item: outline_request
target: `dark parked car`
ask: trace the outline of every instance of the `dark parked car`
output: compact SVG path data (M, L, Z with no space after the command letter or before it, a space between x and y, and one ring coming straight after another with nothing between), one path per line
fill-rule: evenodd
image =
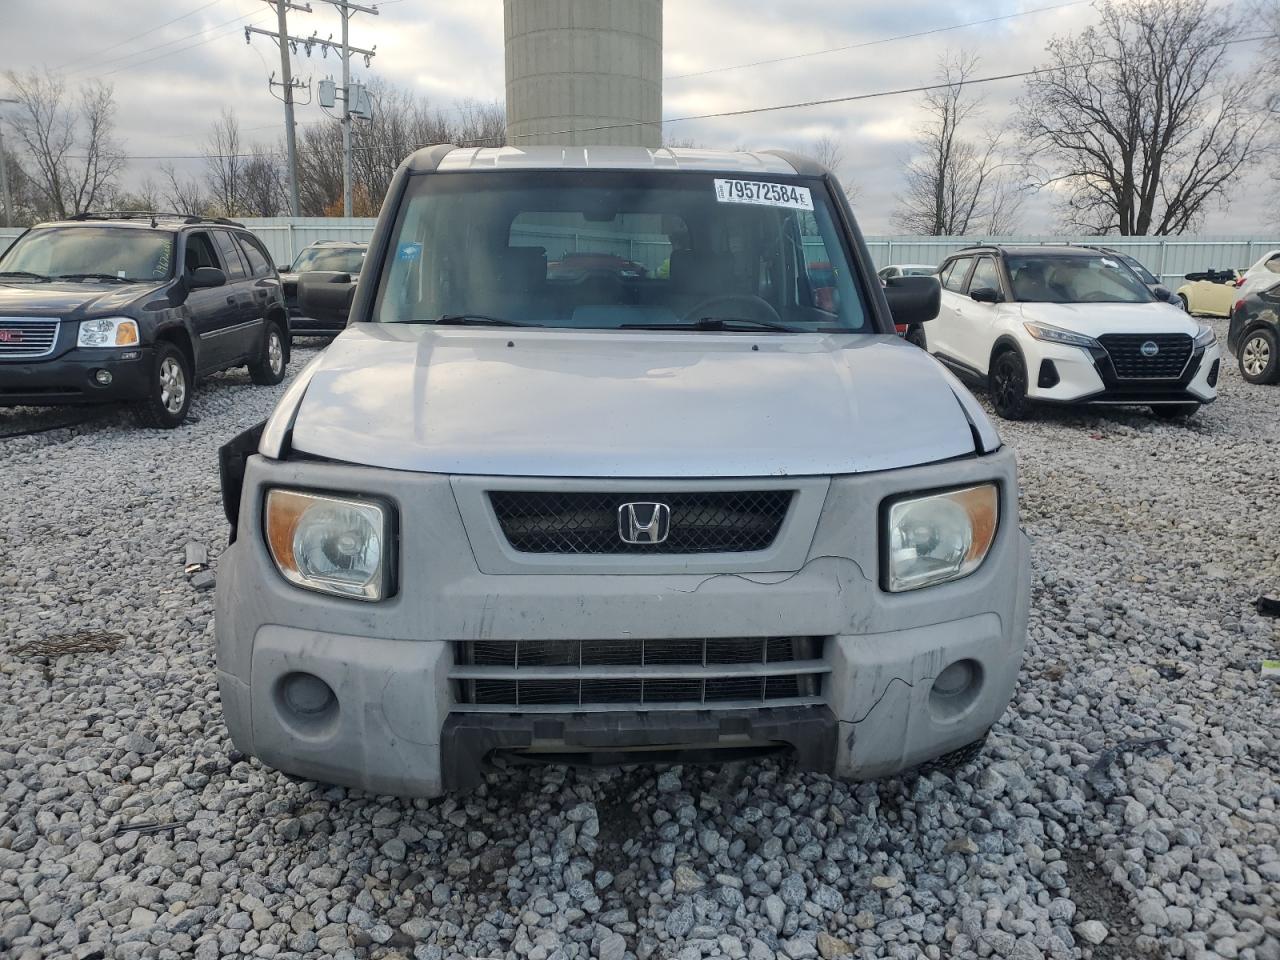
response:
M1247 382L1257 384L1280 384L1280 281L1270 287L1252 292L1236 302L1232 311L1228 336L1228 347L1237 357L1241 374Z
M367 244L348 241L320 241L305 248L298 254L292 265L279 267L285 300L289 311L291 333L296 335L333 336L340 332L344 325L303 316L298 307L297 290L298 277L303 273L320 272L331 274L330 282L345 287L348 306L365 259Z
M81 404L132 401L142 424L172 429L186 419L196 377L246 364L255 383L274 384L282 381L289 356L288 325L279 279L261 242L241 225L229 220L149 214L87 214L65 221L42 224L25 231L0 257L0 406Z

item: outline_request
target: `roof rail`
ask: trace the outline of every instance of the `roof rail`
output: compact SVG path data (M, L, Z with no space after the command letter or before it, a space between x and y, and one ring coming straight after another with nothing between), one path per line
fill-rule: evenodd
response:
M158 220L178 220L186 224L201 223L214 223L243 228L243 223L227 218L184 214L173 212L151 211L101 211L80 213L66 218L73 221L110 220L151 220L154 226Z

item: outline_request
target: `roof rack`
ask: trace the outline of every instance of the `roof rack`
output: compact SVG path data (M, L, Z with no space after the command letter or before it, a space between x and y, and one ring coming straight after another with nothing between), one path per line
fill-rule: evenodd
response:
M160 220L178 220L186 224L203 223L213 223L238 227L244 227L242 223L228 218L181 214L174 212L146 211L102 211L79 213L66 219L73 221L108 220L151 220L153 226Z

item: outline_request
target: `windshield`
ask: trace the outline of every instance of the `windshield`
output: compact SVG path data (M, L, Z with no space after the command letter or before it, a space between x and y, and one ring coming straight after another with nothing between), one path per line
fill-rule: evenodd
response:
M1074 303L1144 303L1153 300L1149 290L1118 258L1100 254L1095 256L1083 255L1058 256L1050 255L1008 255L1007 263L1015 300L1023 302Z
M933 266L905 266L901 268L901 276L932 276L938 273L937 267Z
M171 277L173 238L172 233L153 229L101 226L75 226L33 229L15 242L0 258L0 273L23 273L53 278L81 275L99 275L134 281L158 281Z
M748 181L697 173L525 171L434 174L412 178L396 223L393 259L384 274L375 312L377 322L418 322L463 317L553 327L612 329L639 327L788 330L836 332L872 332L868 314L840 235L834 210L821 182L792 177Z
M1138 276L1143 283L1151 285L1159 282L1155 276L1137 260L1130 256L1122 256L1121 258L1125 264L1129 266Z
M339 248L309 247L298 254L292 269L294 273L317 271L347 273L359 273L362 267L366 252L364 248Z

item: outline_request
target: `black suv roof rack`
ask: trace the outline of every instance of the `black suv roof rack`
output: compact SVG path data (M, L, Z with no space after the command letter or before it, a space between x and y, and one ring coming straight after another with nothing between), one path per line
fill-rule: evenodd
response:
M202 223L212 223L243 228L244 224L228 218L181 214L174 212L146 211L102 211L79 213L66 219L73 221L108 220L151 220L153 225L162 220L177 220L187 224Z

